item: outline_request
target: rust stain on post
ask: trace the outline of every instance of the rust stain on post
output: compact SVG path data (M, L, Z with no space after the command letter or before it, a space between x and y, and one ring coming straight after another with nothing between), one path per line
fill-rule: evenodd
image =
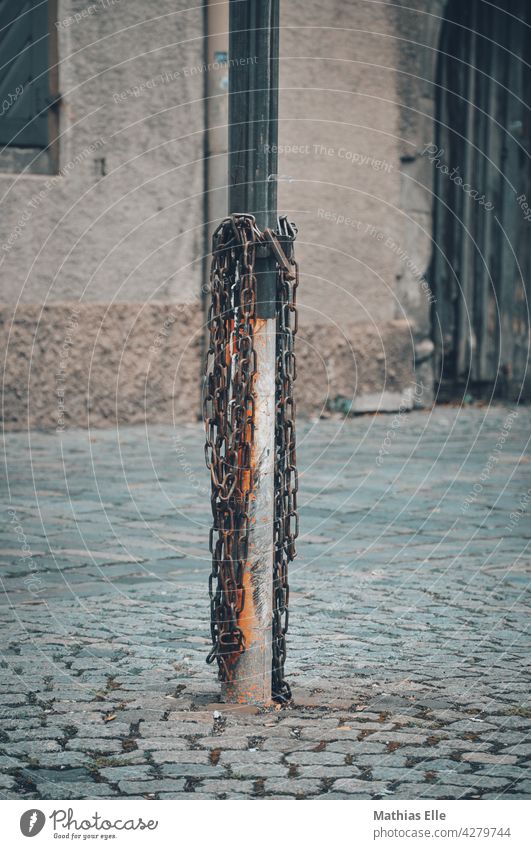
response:
M254 321L253 345L256 355L256 370L253 389L254 401L254 434L251 452L250 473L242 483L250 488L250 522L248 556L243 573L244 606L238 620L245 642L245 650L231 659L231 680L222 683L223 701L252 704L271 704L272 618L274 485L276 324L276 319L258 319Z

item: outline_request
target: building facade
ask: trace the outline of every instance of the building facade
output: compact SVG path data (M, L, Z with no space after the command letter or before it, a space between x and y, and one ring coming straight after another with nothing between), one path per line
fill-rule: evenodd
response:
M0 269L4 363L4 419L8 427L65 427L198 418L206 315L209 235L226 210L228 3L197 5L165 0L153 5L137 0L50 0L38 3L11 0L0 24L6 59L0 74L2 102L0 121ZM487 76L478 57L474 80L466 69L466 39L456 55L438 49L449 25L464 33L476 28L482 3L473 3L478 19L460 21L453 2L413 0L390 3L296 0L281 4L279 159L279 209L298 224L297 255L300 265L297 399L300 412L315 416L334 410L360 412L430 406L443 386L467 387L469 379L495 389L500 374L509 374L503 390L515 397L526 367L528 259L521 234L528 225L529 127L515 105L494 99L495 109L507 109L514 126L496 111L492 124L505 128L488 160L503 163L502 148L514 143L527 159L505 195L503 166L484 172L474 159L473 200L450 174L451 165L470 170L468 147L485 151L489 144L488 121L475 133L476 98L487 115L492 88L505 86L503 56L520 36L510 28L499 50L500 80L483 91L478 81ZM486 356L485 344L502 326L511 334L515 315L465 320L483 292L498 291L488 275L479 290L467 240L448 240L442 268L436 245L447 238L446 209L468 233L483 230L495 206L500 219L514 221L509 237L521 276L504 282L503 303L519 302L519 355L501 345ZM463 95L474 105L459 134L470 142L462 148L445 143L439 127L455 126ZM441 74L458 63L466 70L453 81L452 98L441 101ZM477 55L499 25L492 11L488 31L478 37ZM487 356L494 362L486 379L470 364ZM515 0L511 18L523 23L530 10ZM529 82L522 70L517 99L524 101ZM473 333L485 321L481 357ZM515 53L522 59L529 47L523 38ZM459 156L459 162L447 162L449 152Z

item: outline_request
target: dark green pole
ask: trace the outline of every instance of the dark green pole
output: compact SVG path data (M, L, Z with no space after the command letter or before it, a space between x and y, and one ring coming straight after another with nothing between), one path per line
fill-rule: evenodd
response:
M263 231L267 227L277 229L277 178L279 15L279 0L230 0L229 31L229 214L240 212L255 215L258 227ZM268 318L274 316L276 280L274 258L270 256L260 263L257 312L259 317Z
M231 680L223 682L224 701L262 705L271 703L274 526L275 416L276 364L276 264L272 251L259 247L254 267L257 299L252 333L256 367L253 377L253 420L250 464L250 485L251 489L247 561L243 565L243 608L237 620L244 638L244 650L236 659ZM229 213L254 214L258 228L276 230L277 208L278 58L278 0L230 0L229 77Z

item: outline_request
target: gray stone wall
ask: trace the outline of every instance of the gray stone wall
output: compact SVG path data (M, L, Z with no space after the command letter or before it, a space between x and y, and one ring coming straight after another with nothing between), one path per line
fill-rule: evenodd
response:
M59 0L58 20L61 101L59 175L0 172L0 289L7 343L7 420L13 428L26 425L28 398L17 386L30 387L29 407L40 426L55 426L56 408L53 367L57 354L46 355L65 339L72 307L83 317L70 350L80 377L71 383L70 425L87 423L85 356L91 356L93 397L106 396L110 383L123 387L120 420L196 417L198 406L202 327L201 288L204 274L205 148L205 25L202 9L164 0L152 8L139 0ZM429 294L421 280L429 262L431 231L431 176L419 151L432 137L433 90L427 69L433 50L419 51L407 39L434 44L437 34L425 3L418 0L418 15L400 7L338 0L328 4L295 0L282 4L279 205L300 227L297 252L301 267L299 352L305 377L299 384L301 410L314 414L332 399L355 395L354 409L396 408L415 386L415 348L422 353L423 404L430 402ZM177 307L166 354L150 362L151 401L145 412L135 396L146 367L147 340ZM105 424L114 415L106 401L98 401L92 412L92 423ZM113 323L101 348L102 315ZM126 349L119 382L114 370ZM409 87L410 74L416 75L419 90ZM105 384L99 394L94 381L96 375ZM178 373L172 358L182 353Z
M423 383L423 406L432 401L431 318L432 292L426 279L432 248L432 171L421 151L433 138L435 58L443 1L429 4L422 0L413 3L379 4L334 1L332 8L296 0L283 6L281 107L280 207L292 214L302 228L300 238L302 326L327 323L364 325L368 341L377 329L389 339L395 320L410 322L410 350L402 350L402 366L416 366L416 378ZM387 379L381 372L372 384L372 404L383 391L383 408L389 402Z
M200 313L194 304L176 304L150 302L104 304L67 302L47 305L28 305L14 312L8 308L0 309L0 345L9 352L4 368L4 413L6 426L10 429L25 427L54 429L61 433L71 427L97 427L130 423L182 421L197 418L200 402L198 366L202 342L202 326Z
M400 201L404 224L401 236L402 250L397 277L397 297L414 330L415 350L415 366L418 381L427 386L433 384L432 306L435 302L429 279L429 269L433 248L432 216L433 212L433 172L431 164L422 151L435 140L435 122L437 51L440 31L447 0L434 0L430 5L421 0L399 0L393 12L394 25L397 38L397 99L400 105L399 127L401 172Z
M152 7L139 0L61 0L58 11L60 112L59 175L55 177L21 174L1 175L2 211L0 237L1 299L8 302L39 303L70 300L99 301L177 300L199 289L199 260L201 256L203 108L203 74L198 70L203 62L202 11L180 0L163 0Z

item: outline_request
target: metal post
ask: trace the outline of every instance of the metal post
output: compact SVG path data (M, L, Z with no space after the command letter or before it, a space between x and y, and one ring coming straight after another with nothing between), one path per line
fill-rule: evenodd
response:
M231 682L222 683L224 701L267 705L271 700L272 646L272 617L275 423L276 307L276 268L274 256L268 251L256 261L257 307L253 330L253 341L256 354L254 433L251 455L251 507L248 558L243 572L244 605L238 621L245 640L245 651L236 659ZM267 227L276 228L277 203L278 71L278 0L230 0L229 77L229 213L252 213L261 231Z

